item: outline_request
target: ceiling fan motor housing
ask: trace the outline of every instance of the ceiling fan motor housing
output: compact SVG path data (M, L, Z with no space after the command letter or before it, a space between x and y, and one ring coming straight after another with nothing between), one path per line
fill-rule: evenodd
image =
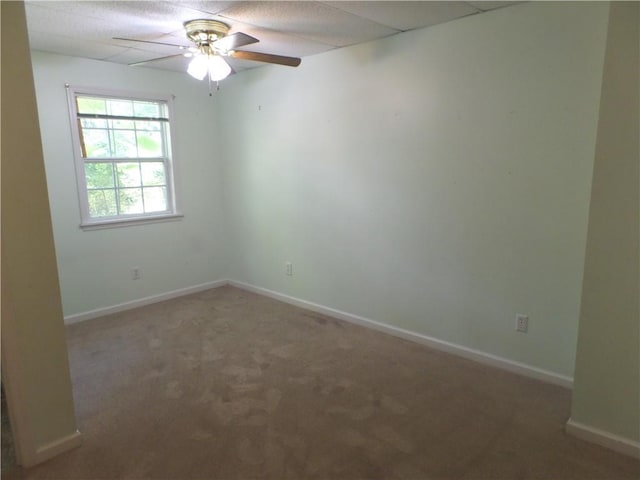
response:
M226 24L219 21L208 19L196 19L184 23L187 37L193 41L198 47L209 46L214 42L224 37L228 34L230 27Z

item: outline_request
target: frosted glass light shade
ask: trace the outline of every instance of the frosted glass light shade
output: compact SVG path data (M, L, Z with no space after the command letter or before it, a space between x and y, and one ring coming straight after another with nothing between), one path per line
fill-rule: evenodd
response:
M222 57L216 55L208 58L208 68L210 77L212 81L216 81L221 80L227 77L231 72L231 68Z
M210 56L198 55L193 58L189 64L187 71L191 76L199 80L203 80L208 72L212 81L218 81L227 77L231 72L231 68L222 57L216 55Z
M199 80L203 80L207 73L208 69L207 57L200 55L196 55L191 61L188 66L187 73L193 77Z

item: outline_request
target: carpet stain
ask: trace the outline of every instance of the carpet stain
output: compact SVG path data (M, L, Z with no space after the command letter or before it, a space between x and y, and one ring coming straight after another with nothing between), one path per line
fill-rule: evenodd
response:
M212 327L213 331L218 334L226 334L230 332L231 328L227 320L225 319L218 319L213 322Z
M259 377L263 374L259 368L248 367L244 367L240 365L230 365L221 369L221 372L226 375L237 377L241 379L245 379L251 377Z
M217 351L213 348L209 348L211 349L205 349L202 354L202 358L201 356L203 362L214 362L219 360L223 360L226 356L221 352Z
M232 384L231 389L235 392L233 393L244 394L250 392L258 391L263 388L263 384L259 383L239 383L237 384Z
M267 360L264 356L261 351L255 351L251 353L251 357L256 364L261 365L266 364Z
M196 432L189 436L189 439L199 441L208 440L212 438L213 434L208 432Z
M149 373L145 374L143 378L146 380L156 378L162 377L166 372L166 370L164 366L161 366L157 367L153 367L150 371Z
M178 381L172 381L167 384L165 391L165 397L172 399L180 399L183 395L183 391Z
M350 428L346 428L348 429L341 430L337 432L336 437L338 440L352 447L357 447L365 445L367 443L367 439L362 433Z
M271 414L275 412L279 405L282 398L282 393L279 389L271 388L267 391L266 400L266 408L267 412Z
M241 461L250 465L262 465L265 461L264 449L256 442L253 442L247 438L243 438L238 443L237 456Z
M221 398L217 398L210 403L210 407L217 419L219 424L222 426L228 426L232 421L233 417L233 413L232 404L228 402L224 402Z
M407 407L393 398L389 396L384 395L381 400L381 406L386 409L395 414L399 415L403 415L407 413L408 409Z
M372 434L378 439L392 446L403 453L412 454L415 448L413 443L390 426L384 425L374 425L372 428Z
M321 325L326 325L328 322L327 318L313 314L304 314L301 316L312 319L315 322Z
M327 410L331 414L343 415L351 419L356 421L360 421L365 420L369 418L374 414L375 410L373 405L365 405L358 408L332 407Z
M245 416L249 413L256 410L261 411L265 411L266 402L248 397L242 397L234 400L231 404L231 411L234 416Z
M185 367L191 370L197 369L200 365L200 361L193 353L189 352L180 352L179 355L181 360Z
M340 379L332 378L328 378L323 380L323 385L321 385L319 390L322 395L332 395L341 393L349 390L355 393L354 383L348 379L344 378Z
M238 424L243 426L262 427L268 423L268 417L265 415L255 414L257 415L251 415L245 419L238 422Z
M298 377L291 377L287 378L287 382L300 385L307 385L314 382L314 377L308 376L300 376Z
M269 352L270 354L278 357L283 359L287 359L294 355L296 349L296 345L288 344L290 345L285 345L277 347L273 349Z

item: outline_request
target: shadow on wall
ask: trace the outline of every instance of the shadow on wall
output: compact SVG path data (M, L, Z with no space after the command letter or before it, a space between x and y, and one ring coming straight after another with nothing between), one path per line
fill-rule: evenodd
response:
M3 384L1 390L1 468L1 473L16 465L16 459L12 433L10 425L7 404Z

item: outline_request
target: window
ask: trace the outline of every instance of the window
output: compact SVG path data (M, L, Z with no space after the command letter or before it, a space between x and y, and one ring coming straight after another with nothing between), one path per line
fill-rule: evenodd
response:
M171 98L154 98L80 89L69 87L68 89L82 221L81 226L110 225L128 223L134 221L149 221L176 216L170 134Z

